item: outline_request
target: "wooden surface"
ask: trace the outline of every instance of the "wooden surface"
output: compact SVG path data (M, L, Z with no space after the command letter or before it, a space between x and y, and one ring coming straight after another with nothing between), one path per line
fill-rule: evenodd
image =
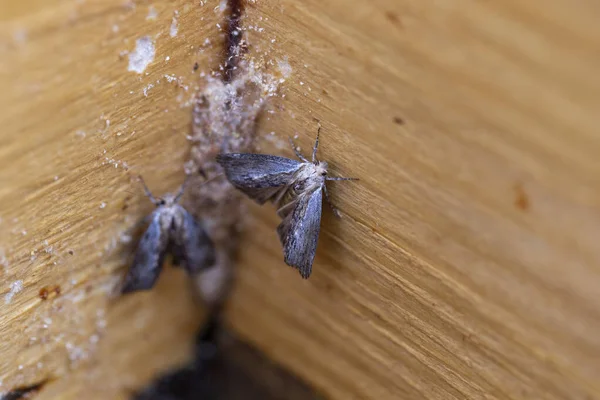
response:
M306 282L282 262L273 208L252 206L229 318L237 332L331 398L422 399L600 399L600 246L600 135L598 131L600 49L599 4L583 0L520 1L430 0L326 1L257 0L245 7L250 51L290 65L292 71L272 112L258 124L260 133L278 143L297 132L304 151L313 143L316 116L323 124L320 158L329 161L333 173L361 178L359 182L335 182L328 188L344 217L338 221L326 209L313 276ZM201 74L215 68L222 53L218 24L224 23L218 2L116 1L5 1L0 2L0 246L4 255L0 295L16 292L0 311L0 389L51 379L38 398L117 398L185 357L200 313L191 300L182 274L167 267L155 291L118 300L109 294L124 272L134 244L127 240L136 222L153 208L131 176L142 173L155 193L175 190L182 181L182 164L187 158L191 99ZM157 55L142 75L128 70L128 52L146 34L155 39ZM263 139L263 149L291 156L290 150ZM170 35L175 9L178 29L175 38Z
M188 358L192 337L202 315L189 294L183 272L167 268L155 291L120 299L113 294L129 264L139 230L135 226L153 207L133 177L141 173L157 196L174 189L182 182L191 112L185 105L193 96L200 71L192 71L196 61L209 71L215 54L204 53L201 44L209 37L218 42L216 23L223 18L210 7L193 7L186 2L125 3L121 1L62 1L17 3L6 1L0 6L2 19L1 112L0 183L1 247L6 260L1 276L0 375L4 390L49 379L38 397L52 399L123 398L157 373ZM143 74L128 71L128 53L136 48L136 40L147 35L155 39L156 58ZM9 305L2 301L12 282L23 281L23 290L15 295ZM60 285L60 295L41 300L40 291ZM169 36L175 10L179 11L177 37ZM165 76L181 78L183 85Z

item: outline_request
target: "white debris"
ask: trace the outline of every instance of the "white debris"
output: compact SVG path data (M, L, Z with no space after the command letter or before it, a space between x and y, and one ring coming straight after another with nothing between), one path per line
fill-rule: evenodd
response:
M128 71L132 71L136 72L140 74L144 72L148 65L154 60L155 54L155 46L152 40L149 36L145 36L141 38L136 40L136 47L134 51L129 54L129 62Z
M154 87L155 86L151 83L149 84L145 87L143 89L143 93L146 98L148 95L148 91Z
M5 273L6 271L6 270L9 265L8 259L6 257L5 253L3 249L0 249L0 266L3 267Z
M48 317L47 317L43 319L42 329L49 329L50 325L52 325L52 319Z
M107 324L107 322L105 318L106 313L104 309L98 309L96 313L96 326L97 330L102 331L106 328Z
M69 359L71 362L75 362L88 358L88 355L84 348L75 345L69 342L65 343L65 347L67 351Z
M5 296L5 304L10 304L12 301L13 297L23 289L23 282L22 280L18 280L10 284L10 291Z
M178 24L177 17L178 13L176 12L175 11L175 16L173 16L172 21L170 28L170 32L169 32L171 37L176 37L178 32Z
M102 202L99 207L100 209L104 209L106 207L106 203L104 202Z
M146 20L156 20L158 13L154 6L152 4L149 8L148 14L146 18Z
M284 79L287 79L292 73L292 68L289 63L287 56L282 59L284 60L277 60L277 64L279 71L282 75Z

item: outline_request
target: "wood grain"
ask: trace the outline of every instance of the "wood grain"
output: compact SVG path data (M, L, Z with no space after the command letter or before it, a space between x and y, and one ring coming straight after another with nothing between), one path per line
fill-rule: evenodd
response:
M0 378L2 391L49 379L39 398L124 398L155 374L187 358L193 335L201 319L201 311L192 301L183 273L167 268L155 291L120 299L113 294L130 261L142 219L153 207L133 177L141 173L157 195L177 188L182 182L191 114L189 103L196 91L201 70L193 71L195 61L208 71L216 55L203 49L204 39L220 40L215 23L223 18L210 7L199 7L183 2L62 1L13 3L5 0L2 4L0 87L3 91L0 100L2 134L0 180L1 251L4 257L0 288L2 307L0 314ZM147 35L153 38L156 49L154 60L142 75L128 70L128 52L134 51L137 39ZM23 289L5 304L4 297L15 281L22 281ZM177 17L178 33L174 38L169 35L173 17ZM54 296L52 289L58 286L61 294ZM39 295L49 288L49 296Z
M261 0L247 3L245 21L252 54L266 54L274 60L287 60L292 70L279 110L260 121L259 131L283 139L298 132L302 149L310 148L319 118L323 125L320 155L339 175L360 177L361 181L332 183L329 190L345 217L338 221L326 209L313 276L306 282L282 262L272 207L252 208L229 319L237 332L333 399L593 399L600 398L600 303L600 189L600 136L597 129L600 83L594 76L600 68L600 5L590 1L375 0L370 2ZM0 183L1 244L8 261L0 283L6 294L12 282L22 279L24 287L0 313L2 385L34 382L57 370L57 377L39 398L70 398L105 387L112 397L145 380L155 371L183 359L197 317L181 276L170 270L154 292L125 300L108 300L107 290L124 269L132 246L117 239L152 207L128 176L140 172L158 194L179 186L191 112L177 97L191 98L192 91L163 82L144 96L142 88L169 73L184 77L184 85L201 81L191 68L196 60L206 72L218 63L218 45L203 53L197 50L207 38L219 42L217 1L201 7L192 2L135 2L135 8L116 1L65 2L1 2L0 123ZM155 61L142 76L127 71L127 56L119 58L120 51L132 49L138 36L160 33ZM53 305L76 296L65 318L52 323L51 345L31 348L29 326L40 327ZM91 363L69 363L66 342L80 345L96 332L97 310L106 310L107 321ZM51 302L38 299L41 287L60 284L62 293ZM170 38L169 29L175 8L180 11L178 36ZM131 320L142 312L153 315L137 329ZM151 3L160 12L155 22L145 20ZM151 343L138 340L141 331L150 332ZM265 150L292 155L265 142Z

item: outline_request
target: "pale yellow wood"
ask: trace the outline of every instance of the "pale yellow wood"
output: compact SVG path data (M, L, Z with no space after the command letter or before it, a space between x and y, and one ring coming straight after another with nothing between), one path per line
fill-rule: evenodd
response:
M475 0L281 1L261 0L247 4L244 25L249 28L250 53L288 61L293 72L282 88L281 108L261 120L259 131L283 139L298 132L302 149L311 147L318 117L323 125L320 157L330 162L333 173L359 177L362 181L332 183L329 192L345 216L338 221L326 210L313 274L307 282L283 263L275 228L278 222L271 207L252 207L230 314L231 323L239 333L332 398L423 399L600 399L600 284L600 136L598 132L600 49L600 6L594 1L574 0L480 2ZM0 188L1 244L9 264L0 281L5 294L12 282L22 279L24 287L1 312L0 370L5 383L33 382L57 368L57 377L40 398L78 398L87 390L122 395L158 370L183 359L197 319L182 276L170 271L154 292L125 300L109 299L108 292L123 272L134 243L121 243L118 238L152 207L129 176L142 172L157 194L179 186L191 113L177 98L190 99L199 77L191 72L195 60L207 72L219 62L219 44L197 51L207 37L216 44L223 16L215 11L216 1L201 7L196 3L170 2L137 3L133 9L120 2L3 2L1 7L0 120ZM127 71L127 56L119 58L120 51L133 49L136 38L159 33L156 57L144 76ZM67 341L80 345L98 332L96 311L105 309L106 323L91 362L68 363ZM28 348L32 326L39 328L48 314L54 318L50 337L65 336L39 351ZM167 73L182 77L189 90L162 81L144 97L142 89ZM38 290L60 283L60 296L41 301ZM169 29L175 8L180 12L178 36L170 38ZM62 303L69 311L59 318L49 309ZM141 328L135 326L135 315L153 314ZM146 20L151 3L159 13L156 21ZM92 289L75 305L70 301L92 284ZM264 144L263 148L291 156L291 151ZM148 332L153 342L139 341L140 331Z
M294 72L285 103L288 112L271 119L260 128L286 135L300 130L302 147L308 148L314 135L313 116L323 121L321 157L328 160L337 173L361 178L361 182L330 185L330 191L345 216L340 222L326 215L313 275L307 283L282 265L272 209L262 210L244 249L246 259L232 317L238 329L263 349L336 398L451 398L572 399L599 398L600 344L600 248L600 136L598 132L600 81L594 77L600 65L600 8L596 2L578 1L523 2L435 1L315 2L260 2L249 11L248 26L261 21L269 35L254 35L254 45L274 51L274 57L288 56Z
M133 177L141 173L157 195L177 188L183 178L182 166L188 152L186 136L191 122L191 107L187 104L196 92L201 70L193 71L195 61L207 72L213 67L214 51L205 52L202 45L206 38L219 42L217 23L224 17L210 8L183 2L62 1L6 3L1 5L3 22L0 28L0 110L1 140L0 151L0 249L5 261L0 277L0 367L1 391L47 379L51 380L39 398L118 398L148 381L152 375L188 358L192 337L201 319L201 310L195 306L181 271L167 270L155 291L120 300L113 295L127 267L139 232L138 221L154 208ZM153 61L143 74L128 71L128 53L135 49L137 39L147 35L153 37L157 50ZM3 299L15 281L22 281L23 287L7 305ZM177 36L169 35L174 16L177 21ZM47 301L39 297L44 288L51 288ZM51 289L58 284L61 295L54 297Z

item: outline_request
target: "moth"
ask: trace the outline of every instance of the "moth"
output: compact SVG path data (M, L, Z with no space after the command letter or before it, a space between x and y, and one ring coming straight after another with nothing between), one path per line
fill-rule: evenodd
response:
M278 208L277 213L282 219L277 231L284 253L284 260L288 265L298 269L301 276L306 279L310 276L318 242L322 209L322 193L338 217L340 212L330 203L325 181L356 180L356 178L328 177L328 162L320 161L316 158L321 126L319 126L312 154L312 161L308 161L297 149L290 137L290 142L299 161L272 155L248 153L226 153L217 155L217 162L222 166L229 181L237 188L261 205L268 201L273 202Z
M177 266L182 265L190 275L204 270L213 265L216 258L214 244L203 226L182 206L177 203L183 194L187 179L176 194L168 194L161 198L156 198L151 194L140 175L139 179L143 186L146 194L157 207L149 217L150 222L138 245L133 262L126 277L122 290L123 294L131 292L152 289L160 273L165 256L169 253L173 256L173 264Z

